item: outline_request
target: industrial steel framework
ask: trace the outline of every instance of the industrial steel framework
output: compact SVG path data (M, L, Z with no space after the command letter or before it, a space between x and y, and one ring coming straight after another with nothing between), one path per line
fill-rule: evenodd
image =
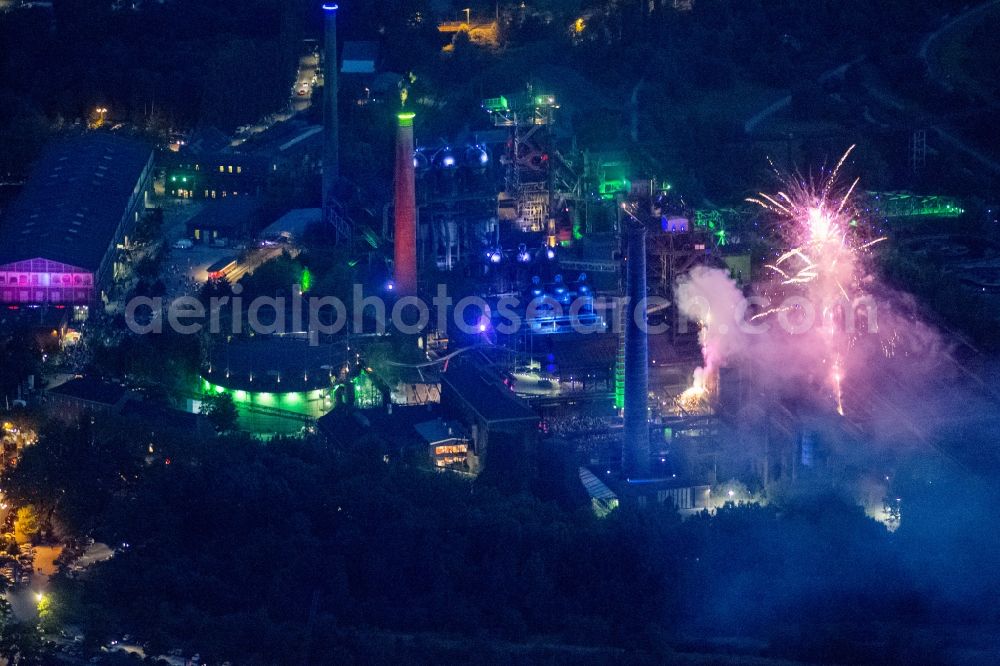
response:
M550 156L541 152L536 145L535 136L540 130L555 123L555 110L559 108L554 96L550 94L535 94L529 84L525 93L508 97L504 96L486 99L482 103L482 108L491 116L494 126L510 128L509 150L506 158L505 191L514 201L517 216L525 228L535 231L543 230L551 202L551 178L548 174L543 181L525 182L523 169L535 161L547 162ZM550 164L536 164L550 171Z

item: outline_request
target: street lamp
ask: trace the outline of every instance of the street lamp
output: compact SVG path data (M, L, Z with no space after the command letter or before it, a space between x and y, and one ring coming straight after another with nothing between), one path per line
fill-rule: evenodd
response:
M466 13L466 24L471 25L471 8L466 8L462 10Z

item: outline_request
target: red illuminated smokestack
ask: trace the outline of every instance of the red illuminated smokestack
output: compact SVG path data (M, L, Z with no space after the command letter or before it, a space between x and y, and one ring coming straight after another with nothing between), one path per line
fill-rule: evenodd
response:
M413 113L404 112L398 114L398 126L395 159L395 189L394 200L395 216L394 279L396 292L401 295L417 295L416 227L417 223L415 196Z

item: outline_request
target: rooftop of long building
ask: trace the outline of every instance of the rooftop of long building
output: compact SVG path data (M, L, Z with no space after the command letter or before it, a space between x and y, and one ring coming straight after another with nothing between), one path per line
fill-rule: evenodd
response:
M21 192L0 220L0 264L36 258L43 258L90 270L98 268L113 239L131 198L137 191L142 173L152 155L152 148L140 142L105 133L93 132L58 140L49 145L35 165Z
M460 358L449 363L448 371L441 373L441 379L450 391L479 415L484 421L493 422L528 420L537 418L531 408L521 400L489 370L479 365L476 359Z

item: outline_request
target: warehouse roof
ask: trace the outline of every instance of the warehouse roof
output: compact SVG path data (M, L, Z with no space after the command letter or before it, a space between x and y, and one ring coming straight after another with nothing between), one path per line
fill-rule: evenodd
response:
M250 227L258 208L258 203L254 198L245 196L213 200L205 203L201 210L186 222L187 229L208 229L227 230L235 232Z
M308 226L322 221L322 208L299 208L290 210L265 228L261 233L262 237L277 236L287 233L291 237L297 240L301 239L303 234Z
M250 136L240 147L241 153L253 155L260 159L269 160L273 158L287 155L293 152L314 149L318 149L322 144L322 126L308 123L297 118L293 118L276 124L261 132Z
M120 402L127 395L127 389L117 384L110 383L89 375L74 378L56 387L49 389L48 393L64 396L80 400L112 406Z
M600 500L616 500L617 496L610 488L588 469L584 467L580 467L578 471L580 480L588 494L590 498Z
M223 337L208 348L208 366L202 374L203 378L212 384L235 390L276 393L310 391L330 387L331 377L345 364L347 353L345 344L310 345L306 339L292 335L259 335L251 338L235 337Z
M217 153L225 151L230 147L231 141L227 135L217 128L209 125L200 127L195 130L187 141L184 152L194 155L199 155Z
M448 370L441 374L441 379L450 391L479 415L484 421L495 422L538 419L531 408L515 396L512 391L489 372L468 359L456 359L449 363Z
M373 41L346 41L343 47L341 72L346 73L374 73L378 54L378 44Z
M143 400L128 400L123 406L120 414L124 417L134 419L146 427L166 428L178 430L184 430L190 433L196 433L204 428L207 417L202 414L198 414L176 409L164 404Z
M428 444L433 444L453 439L465 439L467 438L461 425L456 421L446 421L439 417L431 420L418 423L413 426L420 437Z
M111 243L132 196L136 193L142 173L152 155L151 148L139 142L104 133L93 132L51 143L35 165L27 182L0 222L0 264L39 257L97 271Z
M422 440L417 437L416 424L435 418L438 412L434 405L405 406L393 404L390 410L386 404L380 407L361 409L339 405L317 420L318 429L331 440L343 444L352 444L365 435L373 435L384 439L396 446L423 444Z

